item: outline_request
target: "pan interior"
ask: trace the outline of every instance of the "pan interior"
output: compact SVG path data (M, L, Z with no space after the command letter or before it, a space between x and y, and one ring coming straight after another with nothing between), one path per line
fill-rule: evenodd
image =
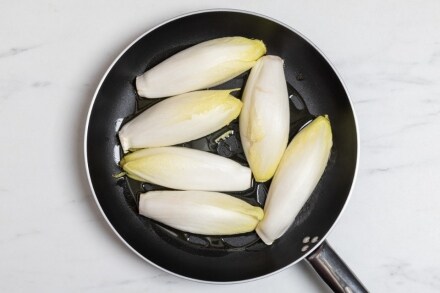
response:
M183 276L200 280L221 282L238 281L259 277L280 269L299 259L327 234L343 208L350 191L356 167L357 149L357 135L353 112L346 92L337 75L325 59L313 46L293 31L268 19L246 13L226 11L213 11L186 16L167 23L148 33L131 46L120 58L109 71L97 93L89 120L86 145L90 179L99 204L110 223L125 242L146 259L167 270ZM327 168L317 187L288 232L271 246L267 246L253 233L227 237L209 237L180 232L138 215L137 204L139 193L164 188L127 179L117 180L112 176L120 172L117 164L121 155L117 132L121 125L137 114L160 100L144 100L137 96L133 82L136 77L173 54L196 43L223 36L242 36L264 40L270 54L277 55L285 60L285 69L290 98L291 122L291 137L308 121L316 115L328 114L332 125L334 144ZM237 120L226 127L206 137L181 145L220 154L247 165L241 148ZM248 191L230 194L241 198L255 205L263 205L270 182L262 184L256 184ZM243 87L248 73L244 74L216 88L230 88ZM226 137L220 138L226 132Z

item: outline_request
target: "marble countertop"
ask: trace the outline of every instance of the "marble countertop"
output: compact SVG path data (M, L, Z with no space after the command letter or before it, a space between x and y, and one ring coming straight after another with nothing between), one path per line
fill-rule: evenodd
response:
M342 217L327 239L372 292L440 292L440 176L440 1L265 1L225 0L221 2L196 0L184 1L70 1L25 1L0 2L0 88L0 148L2 155L0 174L0 292L226 292L329 292L328 288L305 263L300 263L273 276L256 281L232 285L208 285L177 278L146 263L129 250L110 229L97 208L87 182L83 160L83 132L87 111L98 82L114 58L140 34L166 19L195 10L223 7L254 11L277 19L299 30L315 43L332 61L343 78L352 97L359 124L361 157L358 176L351 200Z

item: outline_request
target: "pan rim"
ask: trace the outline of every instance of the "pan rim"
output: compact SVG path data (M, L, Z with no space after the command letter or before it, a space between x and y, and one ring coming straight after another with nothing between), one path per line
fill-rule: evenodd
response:
M329 59L315 44L304 35L297 30L282 22L268 16L258 13L241 9L221 8L208 9L198 10L179 15L175 17L166 20L153 27L138 37L132 42L115 58L106 71L100 81L96 89L89 107L86 120L83 140L84 144L84 154L85 166L88 182L96 204L102 215L111 229L117 236L129 249L146 262L163 271L180 278L201 283L210 284L218 284L223 285L244 283L259 280L274 275L290 267L304 259L323 243L336 225L347 206L352 194L357 178L359 166L360 150L360 139L358 122L351 96L345 83L341 76ZM279 269L257 277L245 279L237 281L214 281L202 280L185 276L169 270L153 262L145 257L132 247L118 232L113 226L99 203L98 198L95 192L90 175L87 151L87 141L90 118L98 93L101 88L104 81L109 73L122 56L135 44L146 35L155 30L175 20L197 14L209 13L211 12L234 12L252 15L266 19L284 27L295 33L302 38L308 43L321 55L334 71L347 95L348 101L353 114L354 122L356 133L356 157L355 168L353 178L347 198L336 219L322 238L317 242L305 253L299 258L285 266Z

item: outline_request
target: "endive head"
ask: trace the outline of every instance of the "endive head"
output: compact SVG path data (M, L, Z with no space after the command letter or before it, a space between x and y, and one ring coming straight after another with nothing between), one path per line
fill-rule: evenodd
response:
M252 69L246 84L242 99L244 104L240 118L240 132L243 148L247 159L257 182L264 182L272 178L286 148L288 140L289 128L289 104L288 93L284 74L283 61L280 57L268 55L260 58Z
M292 224L309 197L313 192L324 172L326 168L331 151L332 143L332 134L329 120L327 116L319 116L314 120L303 128L292 140L285 152L280 163L270 186L264 208L265 215L263 220L259 223L256 229L257 233L264 242L269 245L284 234Z
M207 90L190 92L172 97L158 103L149 108L124 125L119 132L119 138L123 149L125 153L130 150L144 148L166 146L174 145L197 139L210 134L218 130L239 116L242 106L242 102L230 94L239 89L231 89L229 90Z
M254 230L259 221L263 218L264 214L263 210L259 207L251 205L242 200L223 193L200 191L152 191L140 195L139 206L139 212L140 214L182 231L206 235L231 235L249 232Z
M262 41L241 37L224 37L203 42L188 48L172 56L136 78L136 86L138 94L143 97L152 98L157 98L171 96L193 91L212 87L223 83L233 78L250 69L260 57L266 53L266 47Z
M240 191L245 190L251 187L251 172L249 168L245 167L230 159L207 152L183 147L160 147L139 150L126 156L121 161L121 166L127 176L135 180L148 182L170 188L184 190L226 191Z

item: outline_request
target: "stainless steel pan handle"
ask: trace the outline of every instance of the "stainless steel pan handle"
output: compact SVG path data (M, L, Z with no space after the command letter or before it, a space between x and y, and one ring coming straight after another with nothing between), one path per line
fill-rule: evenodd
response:
M349 293L368 292L366 289L356 276L336 253L325 240L314 252L307 257L307 260L319 275L334 292Z

